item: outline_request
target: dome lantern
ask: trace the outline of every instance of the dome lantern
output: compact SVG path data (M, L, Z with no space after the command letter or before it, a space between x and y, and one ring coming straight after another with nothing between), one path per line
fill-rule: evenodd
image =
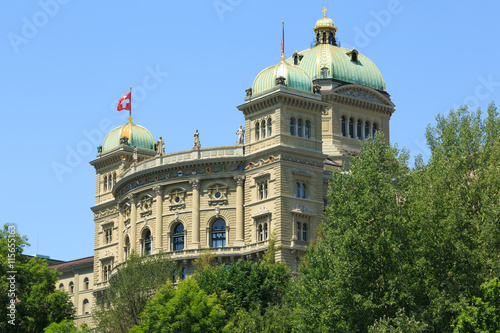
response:
M325 16L328 10L325 6L323 11L324 17L316 22L314 29L313 29L316 35L315 40L316 41L315 45L324 44L337 45L335 36L337 29L333 21Z

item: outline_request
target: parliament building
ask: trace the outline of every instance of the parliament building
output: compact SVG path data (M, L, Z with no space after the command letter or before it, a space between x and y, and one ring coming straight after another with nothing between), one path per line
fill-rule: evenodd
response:
M325 14L314 26L315 45L286 59L283 53L280 61L257 74L241 105L237 106L244 116L244 127L237 130L239 144L201 149L196 132L193 148L187 151L165 153L162 138L157 138L147 129L131 121L107 133L96 158L90 163L96 170L94 215L95 231L94 256L52 266L63 273L56 287L67 290L77 310L77 324L84 322L91 324L91 310L95 301L95 295L107 287L108 281L133 250L142 256L166 253L173 259L180 279L194 272L193 262L205 249L209 249L221 264L229 264L240 259L256 261L263 256L272 234L278 247L276 259L297 272L299 258L304 255L309 242L315 239L315 229L321 221L327 198L328 181L331 173L346 167L350 157L359 151L360 142L370 139L380 130L389 139L389 121L394 109L381 73L373 62L355 49L341 48L336 37L337 27Z

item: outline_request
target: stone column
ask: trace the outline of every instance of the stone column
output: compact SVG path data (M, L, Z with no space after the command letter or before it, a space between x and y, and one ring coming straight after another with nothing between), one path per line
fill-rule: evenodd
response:
M137 198L138 200L137 194L132 194L127 197L130 201L131 206L130 227L130 237L131 251L133 250L137 252L137 246L136 242L137 228L136 223L137 225Z
M153 187L156 194L156 233L157 231L156 240L156 253L163 252L163 221L162 217L163 213L163 186L158 185Z
M123 210L123 206L122 204L118 204L118 233L118 261L119 263L123 262L123 257L124 239L124 223Z
M188 182L191 184L193 191L192 217L192 239L191 248L198 249L200 248L200 196L199 191L200 179L192 179Z
M246 176L235 176L234 179L236 183L236 237L234 245L237 246L243 246L244 244L244 197L243 184Z

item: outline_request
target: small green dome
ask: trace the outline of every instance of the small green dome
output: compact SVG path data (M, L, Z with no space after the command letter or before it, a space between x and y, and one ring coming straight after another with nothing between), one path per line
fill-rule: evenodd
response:
M102 147L102 152L110 151L124 144L120 143L122 137L128 138L128 145L133 146L140 148L154 151L154 146L156 142L153 136L150 131L143 127L135 124L130 121L130 122L124 125L118 127L112 130L108 133L104 139Z
M253 82L252 89L252 94L255 95L267 91L276 87L277 86L276 79L283 76L285 79L284 85L290 88L312 93L313 91L313 86L311 78L305 70L297 66L282 61L276 65L267 68L261 71L256 77Z
M335 29L333 30L337 31L337 29L334 24L333 20L325 17L316 22L316 24L314 28L315 32L317 29L326 28L324 27Z
M313 80L324 78L334 79L350 83L363 85L378 90L385 91L385 82L380 71L374 63L368 58L357 51L344 48L329 44L320 44L299 53L301 59L298 66L304 69L310 76ZM357 57L357 61L353 61L351 53L356 51ZM293 58L288 58L287 63L293 63Z

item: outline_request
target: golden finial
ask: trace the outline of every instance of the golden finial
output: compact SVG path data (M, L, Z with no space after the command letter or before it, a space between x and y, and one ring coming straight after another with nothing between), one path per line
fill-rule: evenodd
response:
M323 11L322 11L324 14L324 18L326 18L327 12L328 10L325 6Z
M284 61L286 58L287 57L283 54L282 53L281 57L280 57L283 62L284 62Z
M132 118L130 115L128 119L129 121L131 123L133 118Z

